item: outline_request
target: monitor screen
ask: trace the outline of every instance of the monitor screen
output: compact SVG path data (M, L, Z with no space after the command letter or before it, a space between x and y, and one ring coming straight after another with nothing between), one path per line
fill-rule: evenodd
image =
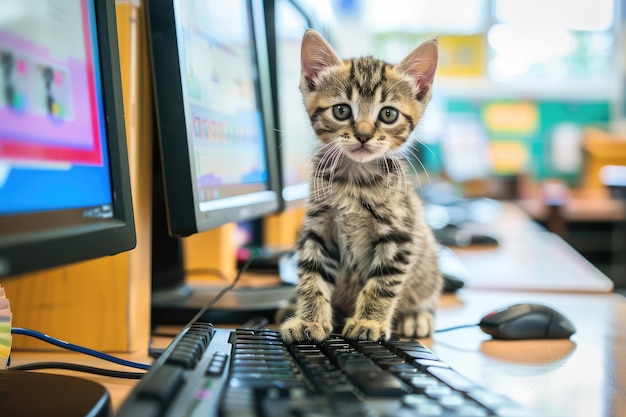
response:
M34 270L117 253L135 247L135 234L131 202L114 5L110 2L89 0L52 0L44 2L30 2L3 0L1 4L0 25L0 276L16 274Z
M255 21L252 7L262 7L259 1L238 0L225 2L194 0L149 1L149 15L160 146L170 231L172 235L183 236L213 228L226 223L256 218L277 210L279 202L278 165L275 148L267 49L263 21Z
M267 2L268 33L270 48L270 59L274 83L275 111L275 122L278 133L282 176L282 197L286 208L303 205L309 190L308 180L310 176L308 164L316 139L303 103L299 88L300 78L300 50L302 37L305 31L314 25L307 13L298 3L292 0L275 0Z

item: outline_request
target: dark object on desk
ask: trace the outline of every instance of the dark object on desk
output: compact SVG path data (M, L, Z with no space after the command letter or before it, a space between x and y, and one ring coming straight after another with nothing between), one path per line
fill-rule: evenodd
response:
M454 293L465 285L465 282L456 276L443 273L443 290L442 288L443 293Z
M510 306L503 309L492 312L482 318L479 325L482 330L497 339L517 340L524 339L566 339L576 332L574 325L564 316L559 312L545 305L537 304L524 303Z
M3 416L20 417L42 416L57 417L106 417L112 415L112 411L109 393L102 385L92 381L71 376L21 371L3 370L0 374L0 412Z
M443 293L453 293L464 286L468 276L468 272L462 260L453 250L448 247L440 245L437 256L440 270L443 276Z
M439 229L433 229L436 240L441 244L447 246L458 247L481 246L495 246L499 244L498 240L494 237L489 235L469 231L459 226L451 224L448 224Z

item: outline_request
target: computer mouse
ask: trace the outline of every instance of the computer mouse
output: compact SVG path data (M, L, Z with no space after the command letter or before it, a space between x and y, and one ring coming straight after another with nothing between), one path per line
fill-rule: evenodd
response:
M479 323L480 328L486 333L491 335L495 339L518 340L523 339L566 339L577 331L571 321L564 316L559 312L545 305L529 303L522 303L509 306L505 308L491 312L483 317Z

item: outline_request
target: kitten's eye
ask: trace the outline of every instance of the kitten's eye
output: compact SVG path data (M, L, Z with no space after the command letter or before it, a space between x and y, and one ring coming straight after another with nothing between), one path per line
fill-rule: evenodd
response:
M346 104L338 104L333 106L333 114L335 118L341 121L346 120L350 118L352 114L350 106Z
M385 123L390 124L396 121L398 117L399 113L398 110L395 109L391 107L384 107L380 112L378 117L381 121Z

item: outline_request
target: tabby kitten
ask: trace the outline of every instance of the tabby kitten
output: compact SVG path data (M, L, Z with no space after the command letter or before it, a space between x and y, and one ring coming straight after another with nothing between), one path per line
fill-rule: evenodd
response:
M426 337L432 333L434 324L433 312L441 291L442 279L437 263L436 242L423 216L422 203L407 180L401 150L420 119L429 100L438 57L437 42L433 40L423 43L396 66L370 57L342 61L327 42L316 31L310 30L304 34L301 47L302 74L300 87L311 123L320 143L312 159L314 171L311 180L311 189L305 221L297 241L299 279L295 315L282 323L280 331L285 342L325 339L336 326L345 337L352 339L377 340L389 338L392 330L406 337Z

